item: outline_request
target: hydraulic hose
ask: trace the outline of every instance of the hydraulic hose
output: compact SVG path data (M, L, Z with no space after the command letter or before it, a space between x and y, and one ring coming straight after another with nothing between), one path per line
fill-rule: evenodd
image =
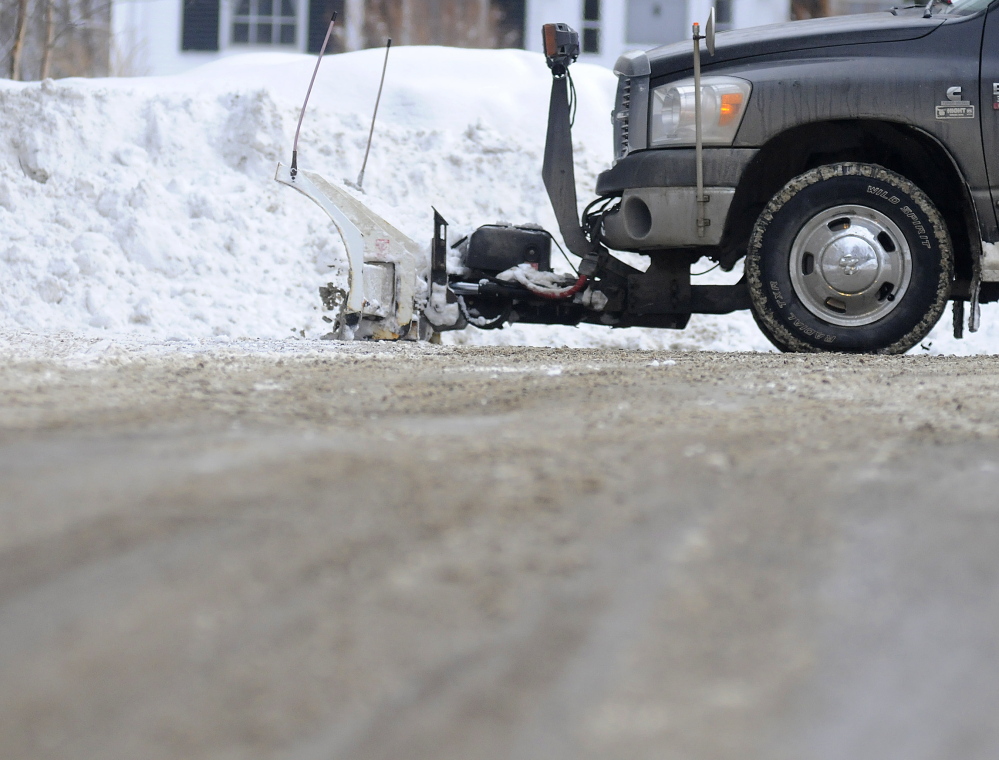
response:
M588 284L588 277L584 275L580 275L575 283L571 286L563 290L557 291L547 291L537 290L529 285L522 283L531 293L540 297L552 300L563 300L571 297L583 289Z

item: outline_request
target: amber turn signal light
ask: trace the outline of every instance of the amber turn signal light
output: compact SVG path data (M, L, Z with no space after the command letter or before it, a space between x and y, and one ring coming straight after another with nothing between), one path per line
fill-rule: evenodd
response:
M740 93L726 93L721 96L718 125L723 126L730 124L738 118L743 104L743 95Z
M556 24L545 24L542 29L543 33L544 52L547 58L553 57L557 54L556 28Z

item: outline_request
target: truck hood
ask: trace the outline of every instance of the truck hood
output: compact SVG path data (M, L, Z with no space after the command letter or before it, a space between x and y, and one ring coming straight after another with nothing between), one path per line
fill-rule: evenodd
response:
M885 12L787 22L717 33L715 56L708 56L702 51L702 65L706 67L745 58L852 44L905 41L925 36L946 21L940 16L922 19L922 9L900 11L898 15ZM648 50L652 78L660 77L688 70L692 67L692 46L690 40Z

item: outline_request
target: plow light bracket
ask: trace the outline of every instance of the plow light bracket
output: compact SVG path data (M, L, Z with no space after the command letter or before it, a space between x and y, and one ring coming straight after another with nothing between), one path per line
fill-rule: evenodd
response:
M555 77L561 77L565 75L570 64L576 61L580 53L579 34L566 23L549 23L542 26L544 49L547 64Z

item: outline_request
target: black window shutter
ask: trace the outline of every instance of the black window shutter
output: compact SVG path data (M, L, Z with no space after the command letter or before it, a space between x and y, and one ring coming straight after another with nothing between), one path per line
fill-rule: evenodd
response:
M318 53L322 46L333 12L337 12L337 27L341 26L345 22L344 15L344 0L309 0L308 38L307 45L307 53ZM341 52L338 36L334 35L331 39L327 52Z
M220 0L183 0L182 44L181 49L185 51L219 51L219 34Z

